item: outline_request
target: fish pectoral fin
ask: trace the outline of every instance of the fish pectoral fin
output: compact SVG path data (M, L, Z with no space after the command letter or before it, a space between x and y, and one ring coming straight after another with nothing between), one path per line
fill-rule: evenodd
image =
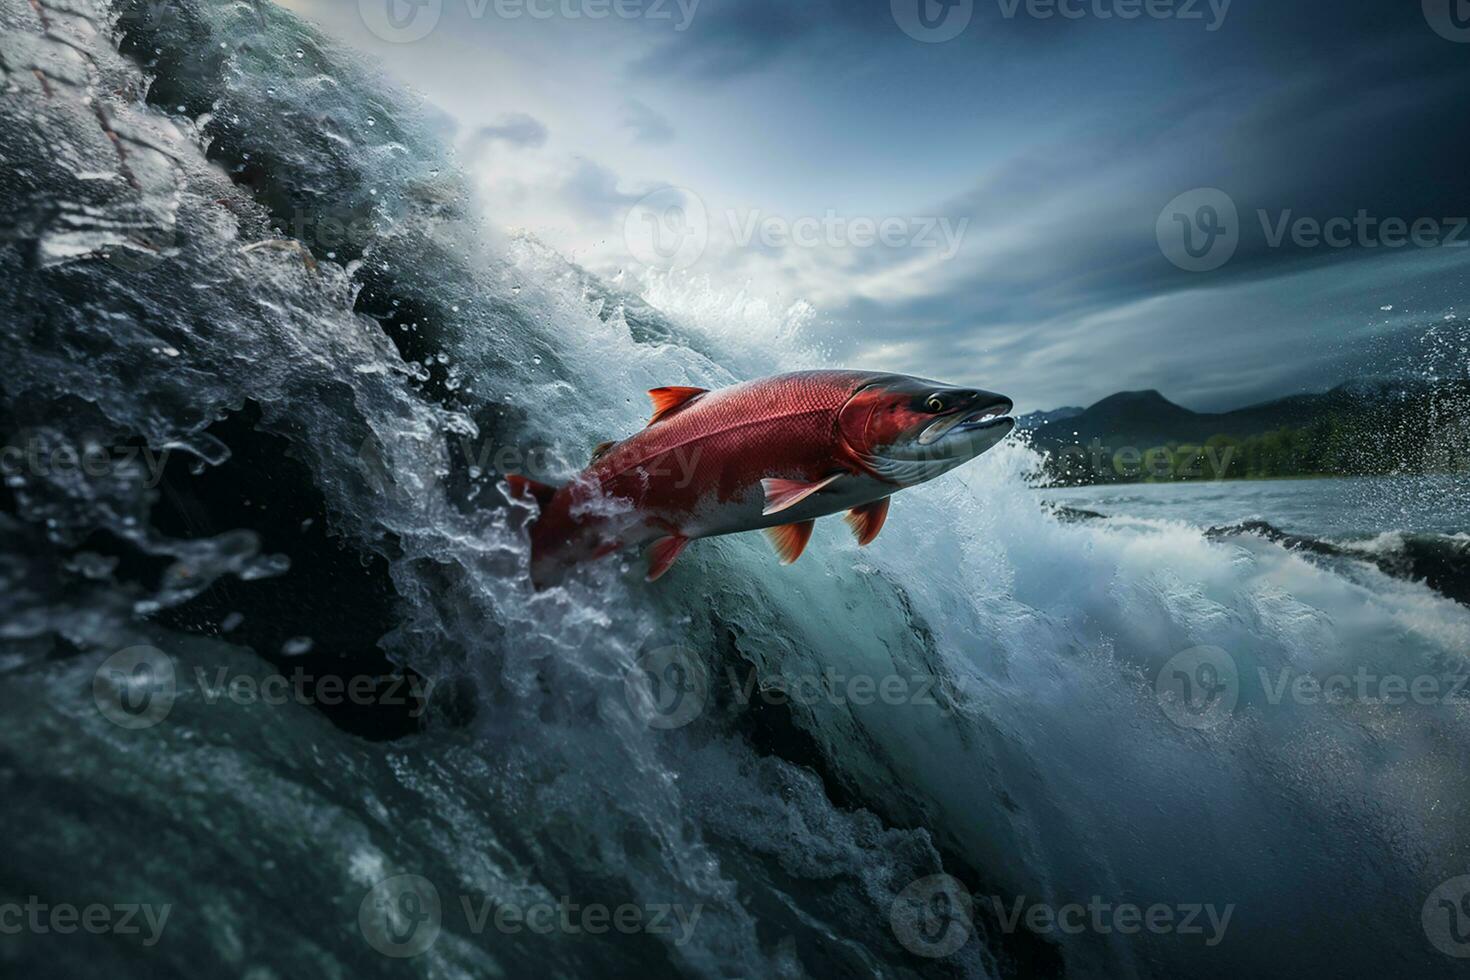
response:
M691 539L675 534L656 539L648 549L649 564L646 581L653 582L662 576L671 566Z
M788 509L837 480L843 474L837 473L815 483L794 480L773 478L761 480L765 498L763 517Z
M877 501L848 510L845 520L852 529L860 546L866 546L876 538L884 525L889 509L891 497L885 497Z
M782 565L789 565L795 562L803 552L813 532L815 520L808 520L789 524L766 528L765 531L778 555Z
M589 464L594 463L600 459L618 443L614 440L610 440L598 444L592 451Z
M649 390L648 394L652 402L653 412L648 424L652 425L671 414L698 396L706 393L707 389L683 386L667 386Z
M513 499L523 499L530 498L535 499L542 510L548 506L555 495L557 488L538 482L522 476L512 474L505 477L510 490L510 494Z

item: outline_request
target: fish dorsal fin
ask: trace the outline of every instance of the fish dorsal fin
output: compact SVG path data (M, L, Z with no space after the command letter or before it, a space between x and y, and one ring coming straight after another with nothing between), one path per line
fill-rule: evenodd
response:
M506 477L506 481L510 489L512 497L518 499L532 498L536 500L538 504L543 510L549 505L556 493L556 488L521 476L512 474Z
M843 474L837 473L815 483L796 480L773 478L761 480L765 498L763 515L770 515L790 508L838 479Z
M860 546L865 546L873 541L881 530L888 514L891 497L885 497L877 501L850 509L845 519L852 529Z
M652 402L653 412L648 425L656 423L674 412L694 398L707 392L707 389L682 386L667 386L649 390L648 394Z
M648 549L649 562L646 581L653 582L662 576L674 562L691 539L677 534L673 534L655 540Z
M800 557L811 537L814 526L814 520L808 520L790 524L767 528L765 531L780 559L782 565L790 565Z
M610 440L598 444L593 450L589 461L589 465L598 461L610 450L617 444L615 440Z

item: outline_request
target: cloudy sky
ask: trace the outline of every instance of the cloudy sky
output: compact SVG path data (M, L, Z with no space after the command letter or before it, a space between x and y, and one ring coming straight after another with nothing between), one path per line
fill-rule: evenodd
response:
M459 122L459 152L497 223L531 232L593 270L707 278L713 288L818 310L811 331L845 365L897 370L1013 392L1021 409L1088 403L1116 390L1152 387L1195 409L1217 409L1332 384L1355 373L1424 368L1417 352L1439 350L1469 313L1470 226L1470 22L1463 0L1341 0L1330 5L1253 0L284 0L337 37L372 54Z

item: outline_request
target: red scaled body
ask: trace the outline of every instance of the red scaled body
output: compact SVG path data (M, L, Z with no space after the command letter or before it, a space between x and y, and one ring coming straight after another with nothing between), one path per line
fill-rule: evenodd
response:
M777 376L710 392L693 388L654 389L655 416L647 428L620 443L601 446L590 466L558 490L515 476L510 481L513 495L535 497L541 510L531 529L533 579L539 588L553 581L566 566L652 540L649 579L661 576L690 539L767 528L784 560L793 562L806 544L814 518L844 510L864 544L875 536L887 512L887 497L900 488L930 478L974 456L1010 431L1010 419L995 421L1011 407L1001 396L890 374L844 371L814 371ZM943 430L922 446L917 441L925 430ZM978 442L972 434L981 427L991 431ZM960 453L953 437L968 433Z

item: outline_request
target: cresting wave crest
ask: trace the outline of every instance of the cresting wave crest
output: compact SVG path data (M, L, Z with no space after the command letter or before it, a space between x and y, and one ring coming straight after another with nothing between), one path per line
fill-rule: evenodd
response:
M1187 524L1064 520L1026 486L1036 456L1018 442L896 500L881 539L859 552L839 521L821 522L801 563L781 570L756 534L702 542L656 589L614 561L538 595L527 583L526 513L498 488L508 458L565 478L595 446L643 424L646 388L725 385L749 376L830 363L800 339L810 308L777 309L681 279L605 282L479 214L447 148L453 127L433 110L271 5L190 0L168 5L0 0L2 199L16 226L2 249L5 430L44 447L139 449L101 475L41 468L11 475L0 497L4 727L4 895L171 903L176 929L143 959L119 936L88 946L20 947L22 964L144 975L193 972L203 957L255 976L397 974L401 916L433 907L436 931L410 961L423 975L680 975L1231 976L1302 971L1451 975L1455 964L1425 943L1419 914L1438 883L1470 867L1470 715L1459 697L1404 707L1279 696L1282 674L1464 675L1470 610L1430 586L1365 562L1339 567L1267 534L1213 533ZM406 734L373 718L217 696L213 678L260 677L293 665L373 664L434 692ZM110 656L139 646L163 651L178 679L166 719L143 729L109 721L93 679ZM1229 910L1228 927L1136 933L1027 927L1011 910L1089 902ZM485 927L484 907L633 907L646 927L618 936ZM1202 661L1235 677L1231 706L1202 722L1160 691L1176 668L1197 679ZM916 927L906 905L934 900L941 873L970 893L973 926ZM415 904L386 904L387 935L371 926L378 888L413 875ZM893 697L859 695L853 677L888 683ZM366 232L326 241L327 221ZM670 715L663 683L685 693Z

